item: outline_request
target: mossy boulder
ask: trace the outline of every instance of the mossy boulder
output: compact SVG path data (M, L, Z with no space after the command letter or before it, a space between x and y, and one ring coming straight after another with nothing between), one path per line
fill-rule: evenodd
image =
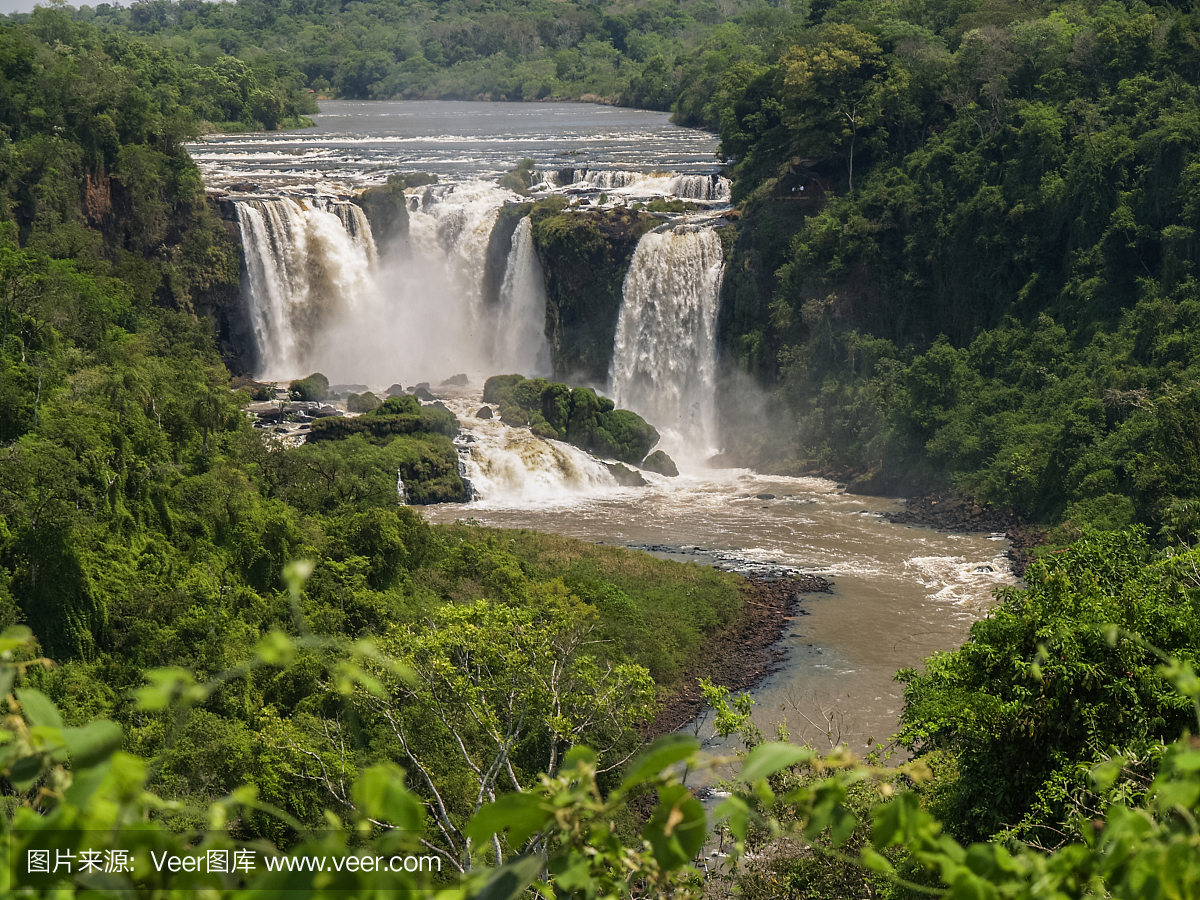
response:
M369 412L379 407L382 401L372 392L368 391L363 393L353 393L349 394L346 400L346 404L348 412L364 413Z
M613 401L583 387L572 389L563 384L542 379L527 379L519 375L499 375L488 379L483 390L486 402L499 404L502 422L515 427L531 427L536 435L566 441L587 451L633 464L642 460L658 440L659 436L656 430L633 411L615 409Z
M444 407L422 406L414 396L405 394L390 397L371 410L354 418L327 417L314 422L307 440L311 444L333 441L340 442L350 440L349 447L364 439L371 445L382 446L394 454L395 470L404 483L407 503L424 504L446 502L464 502L468 499L466 487L459 473L457 450L451 440L461 426L457 418Z
M640 468L669 477L675 477L679 475L679 470L670 456L660 449L652 453L643 460Z
M390 397L373 410L355 418L328 417L313 422L308 440L312 442L344 439L357 433L376 441L386 441L395 436L418 433L439 434L453 438L462 426L454 414L444 407L423 406L410 394Z
M320 373L314 373L305 378L290 382L289 393L294 400L307 401L324 402L330 398L330 384L327 377Z

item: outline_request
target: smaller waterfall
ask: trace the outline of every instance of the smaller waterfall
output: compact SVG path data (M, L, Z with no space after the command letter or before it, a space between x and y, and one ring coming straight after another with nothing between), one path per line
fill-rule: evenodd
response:
M731 195L731 182L726 178L716 175L681 175L673 179L670 188L670 192L679 198L695 200L705 202L729 202Z
M496 371L521 373L531 377L550 374L550 350L545 334L546 294L543 270L535 250L530 217L525 217L519 222L513 235L500 296L493 354L493 367Z
M632 186L637 182L646 178L644 174L629 171L611 170L600 171L576 170L574 184L585 183L596 189L611 190Z
M398 469L397 476L397 486L398 500L400 505L408 505L406 487L403 481L401 470Z
M644 235L637 246L625 280L610 374L610 394L617 406L634 410L659 429L668 452L677 458L706 456L717 450L715 425L716 319L724 264L721 241L713 230L680 225L672 230Z
M370 254L374 247L365 218L358 209L344 213L360 230L357 240L346 229L342 212L329 212L300 201L286 198L237 202L238 217L249 277L249 305L260 356L259 378L276 379L299 377L323 363L316 341L323 332L342 321L374 296L374 285L370 273Z
M616 487L615 479L604 465L586 453L568 444L539 438L526 429L506 427L496 419L471 430L476 442L470 445L469 456L465 455L461 459L475 499L506 504L550 504L564 502L574 495L591 494Z
M334 203L331 210L341 221L345 230L355 245L361 248L369 261L374 264L378 258L378 252L369 222L363 209L353 202Z

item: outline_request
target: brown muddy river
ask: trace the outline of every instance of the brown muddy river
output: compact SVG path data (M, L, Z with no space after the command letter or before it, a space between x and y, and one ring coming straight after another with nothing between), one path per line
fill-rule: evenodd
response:
M835 583L832 595L804 595L801 607L810 614L795 617L779 646L787 652L779 670L753 690L756 723L769 734L785 718L793 739L828 748L828 732L861 752L869 739L886 743L895 732L903 688L893 677L899 668L918 666L927 655L961 646L971 624L989 608L995 588L1014 582L1002 535L948 533L889 523L881 514L902 509L902 501L842 494L829 480L758 475L746 470L701 470L670 479L649 474L646 488L620 488L587 456L565 445L536 439L527 431L472 417L477 398L451 404L471 432L462 457L481 497L472 503L426 507L426 518L440 523L469 518L488 526L543 530L594 542L673 548L658 555L709 563L723 556L753 562L775 562L825 576Z

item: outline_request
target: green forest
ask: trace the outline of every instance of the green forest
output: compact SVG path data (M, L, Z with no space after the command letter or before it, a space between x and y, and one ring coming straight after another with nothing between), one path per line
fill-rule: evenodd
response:
M15 896L231 896L286 889L304 896L534 897L999 898L1200 898L1200 550L1200 404L1196 376L1200 12L1168 5L957 0L643 3L155 0L75 9L57 5L0 21L0 832L0 892ZM690 736L652 734L653 717L721 630L740 621L750 600L740 576L552 535L430 523L397 498L397 471L415 503L462 499L450 413L395 396L355 420L332 420L299 448L264 442L243 410L252 396L231 379L213 321L239 289L238 237L216 213L183 143L203 133L303 127L317 97L591 100L670 111L677 123L713 129L735 190L720 321L728 454L767 471L856 473L852 489L903 495L947 489L1050 529L1053 543L959 648L898 674L906 689L895 758L816 752L754 729L749 696L703 684L716 729L742 749L715 761ZM653 426L583 388L507 375L488 387L506 420L638 462L654 444ZM564 248L549 287L577 302L559 310L571 353L598 367L589 297L608 308L619 260L590 238L600 231L551 204L534 208L536 239ZM265 860L309 854L359 861L335 872L158 870L151 854L201 855L249 846ZM130 866L24 880L15 873L31 852L62 853L84 841ZM718 765L724 797L706 810L684 779ZM610 229L631 247L650 224L634 213ZM600 261L591 278L567 257L581 243ZM392 856L421 862L384 872Z

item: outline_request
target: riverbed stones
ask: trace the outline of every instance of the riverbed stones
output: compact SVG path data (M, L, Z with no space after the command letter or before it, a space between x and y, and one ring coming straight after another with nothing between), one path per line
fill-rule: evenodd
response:
M644 459L640 467L646 470L669 477L676 477L679 473L678 469L671 457L661 450L656 450Z
M441 386L466 386L469 380L467 375L464 373L460 373L446 379L441 382Z
M494 414L490 406L482 406L475 414L475 418L489 420L494 418Z
M606 466L619 485L624 486L641 487L646 485L647 483L643 476L638 472L618 462L619 463L606 464Z

